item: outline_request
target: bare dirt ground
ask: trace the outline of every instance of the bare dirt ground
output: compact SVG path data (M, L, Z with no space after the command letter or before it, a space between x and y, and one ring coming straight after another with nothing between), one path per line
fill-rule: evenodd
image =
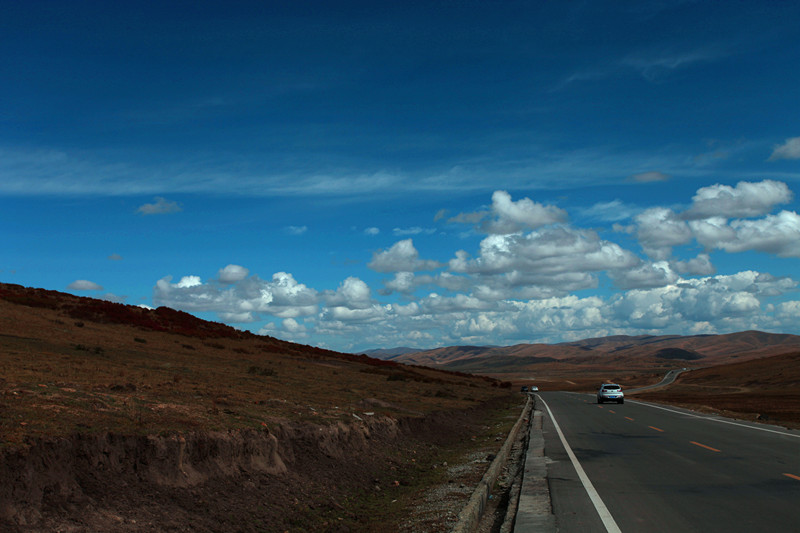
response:
M521 408L520 396L496 380L336 353L241 332L170 310L150 311L43 291L0 284L0 480L0 530L9 532L282 531L398 531L432 486L453 485L466 492L501 444Z
M13 495L13 519L0 521L3 532L30 532L263 531L448 531L502 443L521 405L517 399L467 413L444 413L406 422L372 424L361 434L318 435L322 428L312 425L277 428L272 433L280 460L265 467L252 463L252 440L245 435L231 445L232 435L217 440L187 437L183 459L174 460L166 446L149 446L128 438L110 437L38 443L18 455L5 455L1 473L6 484L2 494L7 513ZM210 453L215 470L197 453L215 448L224 450ZM158 476L147 470L148 463L164 461ZM40 480L37 484L26 478L32 474Z
M446 482L426 490L409 510L409 516L401 525L400 532L409 533L448 532L457 524L460 513L469 500L485 473L490 462L494 460L498 445L502 445L507 439L508 435L497 434L494 447L488 441L483 449L471 451L459 459L455 464L441 465L447 469ZM509 509L513 495L514 485L519 486L524 465L524 459L527 448L529 419L526 419L512 444L512 449L492 490L481 519L476 529L476 533L496 533L500 531Z

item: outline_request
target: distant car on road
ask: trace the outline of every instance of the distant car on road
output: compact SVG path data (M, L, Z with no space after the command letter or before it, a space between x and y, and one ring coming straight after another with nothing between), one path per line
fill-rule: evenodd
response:
M521 388L521 392L528 392L528 387L526 386L522 386Z
M529 390L531 391L529 392L538 392L538 386L531 386Z
M620 404L624 404L624 394L621 388L618 384L608 383L603 383L597 393L597 403L601 404L607 401L615 401Z

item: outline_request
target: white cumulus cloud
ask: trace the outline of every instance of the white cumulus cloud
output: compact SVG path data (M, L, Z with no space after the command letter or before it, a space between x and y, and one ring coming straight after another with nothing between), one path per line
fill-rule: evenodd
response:
M700 253L698 256L687 261L673 261L671 264L676 271L682 274L698 275L705 276L716 274L716 269L711 262L710 256L706 253Z
M366 309L372 305L371 291L368 285L360 279L355 277L347 277L335 291L328 291L324 294L324 298L327 305L331 306L344 307L348 309Z
M683 219L694 220L714 217L733 218L741 218L761 216L770 212L776 205L790 202L794 196L785 183L769 180L759 182L740 182L734 187L719 184L699 189L694 197L692 206L683 215Z
M412 272L395 272L392 279L383 280L384 288L379 292L384 295L391 294L395 292L407 295L409 295L415 291L420 287L432 284L438 284L442 286L449 283L452 290L458 290L451 282L455 281L449 273L443 273L438 276L424 275L418 275ZM460 288L467 287L461 283Z
M634 268L616 271L611 273L611 277L619 288L626 289L660 287L673 283L679 279L679 275L675 272L667 261L658 261L651 263L643 263L639 266Z
M291 273L277 272L266 280L237 264L229 264L206 279L196 275L159 279L153 293L154 303L191 311L213 312L231 324L267 322L260 331L290 340L309 339L313 344L338 349L414 345L429 347L456 344L511 344L525 342L551 342L618 334L718 333L749 329L796 331L800 313L800 302L786 300L799 286L795 279L752 270L717 274L715 265L725 266L724 254L752 251L788 258L800 258L800 216L793 211L771 212L776 206L793 200L787 184L767 180L699 188L684 212L677 207L640 207L620 202L595 203L593 220L617 221L614 210L625 211L631 224L612 226L621 233L606 238L604 232L574 226L559 208L538 204L526 198L515 202L504 190L493 193L491 206L455 217L448 222L467 223L486 234L477 236L473 230L446 263L423 258L410 238L374 252L368 266L373 272L363 278L351 275L331 287L313 288L297 281ZM635 238L642 248L628 249Z
M614 243L600 239L594 231L564 227L551 227L525 234L491 235L483 239L480 244L480 256L470 260L465 252L461 251L448 263L452 272L489 274L508 273L515 271L553 275L568 272L588 272L631 267L639 263L639 259L633 254Z
M555 206L548 206L535 202L528 198L524 198L515 202L511 199L511 195L505 191L495 191L492 196L492 212L496 217L483 227L487 233L502 234L509 234L525 229L534 229L551 224L567 221L567 212Z
M171 283L171 277L165 277L158 281L154 290L153 299L157 304L192 311L208 311L227 314L238 317L246 317L246 313L271 315L283 318L307 316L315 313L318 308L319 298L316 291L296 281L292 275L284 272L274 273L270 281L265 281L256 276L251 276L232 283L223 283L218 280L211 280L205 284L198 276L185 276L177 283Z
M66 287L70 290L81 291L100 291L104 290L102 286L94 282L86 280L75 280Z
M782 211L776 215L772 215L756 220L737 220L730 223L730 233L725 234L727 238L719 238L713 241L707 238L706 244L730 252L738 252L753 250L774 254L780 257L800 257L800 217L796 212Z
M634 218L636 230L636 235L645 253L656 260L662 260L670 257L673 247L688 243L692 238L692 233L686 222L682 220L671 210L667 208L658 207L649 209L641 213Z
M249 275L249 271L247 268L233 264L229 264L218 272L219 280L224 283L234 283L243 280Z
M568 218L566 211L555 206L542 204L533 201L529 198L524 198L514 202L507 191L498 190L493 193L490 211L480 211L468 213L461 213L449 219L450 223L477 224L477 229L483 233L494 234L509 234L527 230L531 230L552 224L566 222Z
M419 253L414 246L411 238L396 242L389 250L382 250L373 254L372 260L368 265L369 268L379 272L413 272L425 270L433 270L442 266L439 262L432 260L423 260L419 258Z
M777 214L769 214L777 205L791 202L794 195L785 183L769 180L758 182L738 182L735 187L718 184L698 189L689 208L683 212L676 212L668 208L656 207L645 210L634 217L634 222L631 226L614 225L616 231L635 235L646 254L656 261L671 259L673 247L687 245L695 241L704 247L706 252L717 249L733 252L757 250L783 257L798 257L800 253L798 238L800 234L800 220L794 211L782 211ZM702 265L698 260L684 264L671 260L676 269L685 273L709 274L714 272L708 260Z

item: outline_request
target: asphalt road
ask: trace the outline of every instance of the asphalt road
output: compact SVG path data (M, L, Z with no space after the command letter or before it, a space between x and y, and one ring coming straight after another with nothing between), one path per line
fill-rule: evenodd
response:
M633 389L626 389L626 392L636 392L648 390L657 388L668 385L673 383L678 375L688 370L679 369L675 369L667 372L662 381L656 384Z
M611 404L597 405L593 395L558 392L540 393L537 407L544 411L545 454L552 506L559 532L734 532L741 531L800 532L800 432L776 427L745 423L627 399L624 405ZM579 465L577 470L554 425L554 418ZM590 489L581 480L580 469L584 473ZM597 493L594 502L590 495L593 489Z

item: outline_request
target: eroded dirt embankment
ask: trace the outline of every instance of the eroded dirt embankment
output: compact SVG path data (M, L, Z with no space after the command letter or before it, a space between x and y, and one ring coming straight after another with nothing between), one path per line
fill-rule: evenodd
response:
M304 423L279 423L263 429L161 436L81 435L33 442L25 449L4 451L0 457L0 529L11 531L235 531L346 530L361 519L347 512L347 499L366 492L389 491L413 477L416 461L435 454L436 447L466 438L475 432L475 418L471 412L459 412L396 420L388 417L373 417L327 426Z

